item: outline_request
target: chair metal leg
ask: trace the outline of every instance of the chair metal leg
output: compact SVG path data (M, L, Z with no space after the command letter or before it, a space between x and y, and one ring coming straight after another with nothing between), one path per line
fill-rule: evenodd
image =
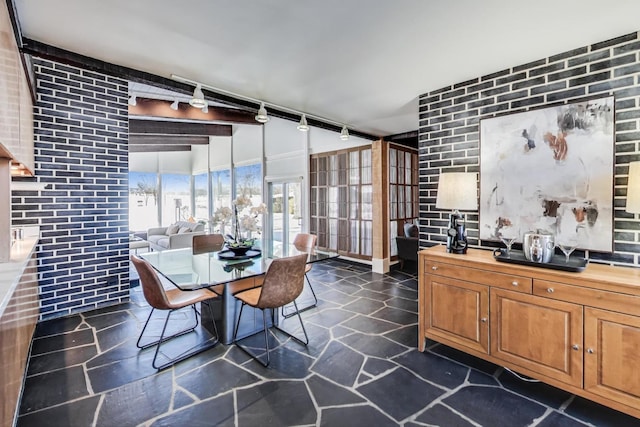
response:
M192 332L198 326L197 311L193 306L195 314L195 324L191 327L187 328L172 335L167 337L163 338L164 328L160 338L156 341L153 341L143 345L140 345L140 342L145 331L147 327L155 309L152 309L142 330L138 339L136 346L141 349L145 349L161 343L170 339ZM167 319L170 316L171 312L176 311L171 309L167 315ZM166 326L166 319L165 321L165 328Z
M233 343L242 351L253 359L257 361L265 367L269 365L270 361L269 355L268 336L268 331L266 321L266 316L263 309L262 311L263 317L263 329L265 340L265 346L267 353L267 362L262 361L257 355L250 351L237 340L237 335L242 314L243 309L246 304L242 302L238 316L236 322L234 329L233 339ZM253 336L260 332L257 332L249 336Z
M274 324L274 327L285 334L302 344L306 346L309 342L309 339L301 317L300 312L305 310L298 310L297 304L294 299L293 303L295 308L295 312L291 314L297 314L301 326L305 337L305 341L304 341L298 337Z
M308 274L305 274L305 278L308 284L309 288L310 289L314 299L314 303L307 306L299 310L295 309L297 310L291 312L285 313L285 308L290 307L289 305L283 307L282 311L282 315L284 318L288 318L294 316L296 313L303 312L317 306L318 300L314 290L307 275Z

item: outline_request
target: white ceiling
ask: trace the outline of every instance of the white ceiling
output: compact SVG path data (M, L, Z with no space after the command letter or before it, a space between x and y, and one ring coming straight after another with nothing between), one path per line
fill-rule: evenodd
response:
M15 0L23 36L104 61L167 77L175 74L244 96L347 124L350 128L381 136L416 130L418 126L417 96L425 92L639 30L640 1L632 0L215 0Z

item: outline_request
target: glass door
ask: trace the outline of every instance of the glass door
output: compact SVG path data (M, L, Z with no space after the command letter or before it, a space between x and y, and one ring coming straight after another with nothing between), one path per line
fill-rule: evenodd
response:
M298 179L279 181L272 181L267 183L268 201L268 225L267 234L268 240L275 243L274 248L281 245L287 245L292 242L296 235L303 231L302 190L302 180Z

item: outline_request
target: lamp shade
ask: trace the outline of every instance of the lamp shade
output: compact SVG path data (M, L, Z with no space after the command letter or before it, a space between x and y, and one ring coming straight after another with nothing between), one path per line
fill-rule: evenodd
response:
M466 210L478 210L477 191L477 173L455 172L452 173L444 173L440 174L437 193L436 204L436 208L443 209Z
M265 123L269 121L269 119L265 105L263 101L260 106L257 114L254 119L260 123Z
M636 162L631 162L629 167L629 171L627 187L626 211L630 213L640 213L640 161Z
M195 89L194 90L193 96L191 100L189 102L190 105L196 108L202 109L203 108L207 105L207 101L204 99L204 95L200 84L197 84Z

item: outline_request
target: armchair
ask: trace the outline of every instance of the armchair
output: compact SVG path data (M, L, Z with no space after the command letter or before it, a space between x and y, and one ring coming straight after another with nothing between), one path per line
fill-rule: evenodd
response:
M414 224L408 223L404 225L404 236L397 236L396 241L398 253L398 258L400 262L400 270L404 269L404 263L407 261L418 264L418 248L419 238L418 227Z

